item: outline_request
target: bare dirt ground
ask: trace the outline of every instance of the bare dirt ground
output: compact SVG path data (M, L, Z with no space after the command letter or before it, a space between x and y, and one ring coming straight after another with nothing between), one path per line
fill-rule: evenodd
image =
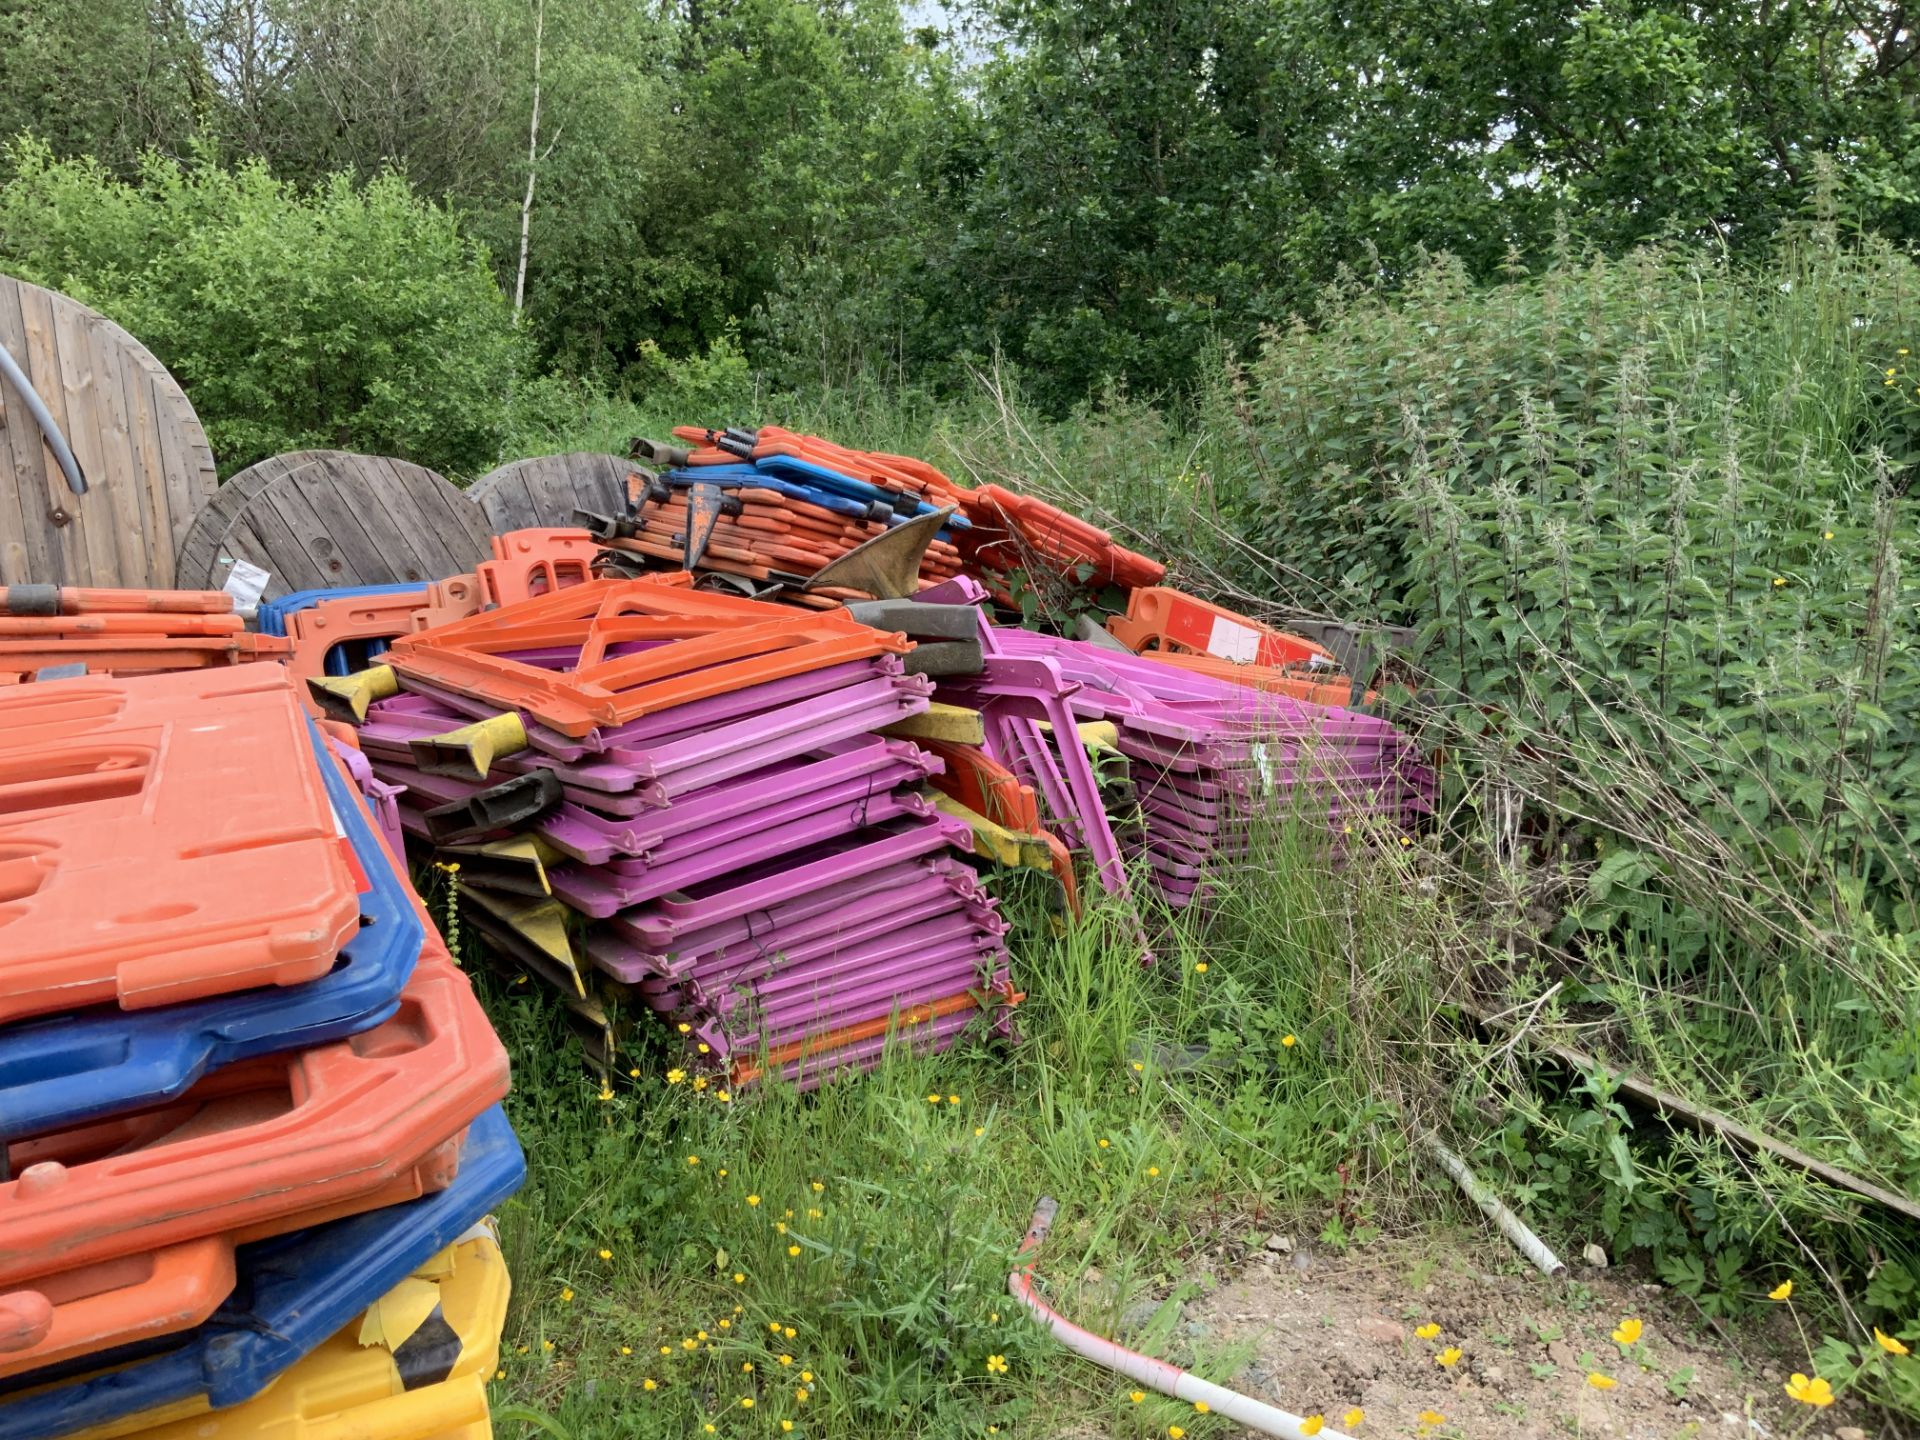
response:
M1755 1439L1896 1440L1895 1432L1841 1403L1817 1412L1786 1399L1781 1382L1810 1365L1790 1323L1734 1331L1710 1329L1685 1297L1621 1271L1578 1268L1571 1279L1551 1281L1484 1237L1465 1233L1454 1244L1435 1237L1373 1243L1344 1253L1277 1235L1221 1267L1223 1278L1189 1300L1137 1303L1121 1318L1120 1333L1182 1363L1209 1354L1230 1363L1246 1356L1235 1387L1298 1413L1324 1412L1331 1433L1353 1406L1366 1412L1357 1437L1423 1436L1433 1440L1532 1440L1536 1437L1601 1436L1610 1440ZM1642 1338L1628 1355L1611 1335L1625 1318L1642 1321ZM1449 1346L1462 1352L1450 1368L1435 1359ZM1604 1390L1588 1383L1594 1372L1617 1382ZM1431 1339L1417 1332L1430 1323L1441 1328Z

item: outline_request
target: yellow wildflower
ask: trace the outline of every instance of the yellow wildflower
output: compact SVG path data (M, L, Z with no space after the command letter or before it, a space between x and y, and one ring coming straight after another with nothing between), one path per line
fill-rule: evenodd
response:
M1617 1385L1617 1381L1613 1378L1598 1372L1591 1372L1586 1376L1587 1384L1594 1389L1603 1391L1612 1389Z
M802 1403L806 1403L810 1397L810 1392L805 1388L797 1388L795 1392L795 1397L798 1402Z
M801 1253L801 1246L794 1244L787 1247L787 1252L790 1257L798 1257Z
M683 1339L681 1343L682 1349L687 1351L691 1351L696 1348L696 1341L689 1337Z
M985 1126L976 1126L974 1132L976 1138L984 1135L985 1131Z
M1171 1440L1181 1440L1186 1433L1183 1427L1176 1424L1168 1427L1167 1433Z
M778 1363L784 1367L793 1365L793 1357L788 1354L781 1354L778 1358Z
M1775 577L1772 582L1774 588L1784 587L1788 582L1785 577Z
M1463 1352L1457 1347L1449 1346L1438 1354L1435 1358L1437 1363L1444 1368L1450 1368L1457 1364L1462 1357Z
M740 1406L744 1409L750 1409L754 1407L755 1402L753 1398L749 1396L740 1398Z
M1791 1298L1793 1290L1793 1283L1791 1279L1787 1279L1768 1292L1768 1298L1775 1301L1785 1301Z
M1325 1424L1323 1415L1317 1413L1303 1418L1299 1427L1301 1434L1310 1437L1318 1434Z
M1431 1427L1440 1425L1445 1423L1445 1418L1443 1414L1429 1409L1423 1411L1416 1417L1417 1423L1424 1427Z
M658 1388L657 1382L651 1378L647 1378L642 1381L643 1389L650 1392Z
M782 1332L784 1338L791 1340L796 1337L797 1331L792 1327L785 1327Z
M784 1432L791 1432L794 1428L794 1423L789 1419L782 1419L780 1423L781 1430Z
M555 1344L550 1340L542 1340L542 1352L549 1352L553 1350Z
M1143 1403L1145 1397L1145 1392L1139 1390L1135 1390L1130 1393L1129 1397L1132 1403L1136 1405Z
M1910 1353L1909 1347L1896 1338L1888 1335L1881 1331L1878 1327L1874 1327L1873 1334L1876 1342L1882 1350L1889 1354L1897 1356L1904 1356Z
M603 1247L598 1252L599 1258L606 1262L612 1260L612 1250Z
M704 1076L696 1076L693 1082L693 1088L697 1091L704 1091L708 1088L709 1084L708 1078Z
M1831 541L1834 537L1834 531L1828 530L1823 532L1822 540Z
M633 1352L630 1346L624 1345L620 1347L619 1353L623 1356L630 1356Z
M745 1277L743 1273L739 1272L734 1272L731 1278L736 1285L744 1283Z
M700 1158L696 1155L688 1155L686 1163L691 1166L697 1166L700 1162Z
M1429 1322L1417 1328L1415 1334L1422 1339L1431 1339L1437 1337L1441 1332L1441 1328L1436 1322Z
M598 1095L598 1099L604 1102L610 1101L615 1098L615 1094L611 1088L604 1085Z
M677 1085L684 1082L686 1078L686 1070L679 1068L672 1068L666 1074L666 1080L671 1085Z
M958 1105L960 1102L960 1097L956 1094L949 1094L947 1097L947 1103L950 1105Z
M936 1105L940 1103L942 1097L938 1093L928 1094L926 1098L929 1103Z
M823 1192L825 1187L823 1183L816 1180L810 1183L810 1188L816 1193Z
M760 1203L760 1197L756 1194L750 1194L746 1199L746 1203L751 1207L757 1207Z
M680 1022L676 1027L679 1033L684 1034L690 1033L690 1024L686 1022Z
M1639 1341L1643 1333L1643 1324L1639 1319L1629 1317L1622 1320L1612 1333L1612 1337L1615 1342L1622 1345L1630 1345Z
M755 1367L751 1361L743 1361L741 1367L742 1373L751 1373Z
M1207 962L1203 961L1195 962L1194 969L1196 973L1206 974L1209 967Z
M1357 1427L1365 1421L1365 1411L1360 1407L1356 1406L1348 1410L1344 1415L1342 1421L1344 1428L1351 1430Z
M1203 1414L1209 1413L1211 1408L1207 1402L1203 1401L1195 1401L1194 1406L1196 1413Z
M1159 1167L1155 1166L1147 1166L1146 1174L1150 1177L1157 1177L1160 1173Z
M497 1381L504 1379L506 1373L503 1368L496 1370L494 1378Z
M560 1293L560 1300L564 1303L570 1303L574 1297L574 1291L569 1287L564 1287Z
M709 1044L702 1042L697 1045L697 1049L700 1054L707 1054L711 1053Z
M1281 1044L1286 1048L1292 1048L1297 1045L1297 1037L1290 1033L1282 1037Z
M1110 1148L1110 1141L1106 1138L1100 1138L1097 1143L1099 1148L1104 1149Z
M1008 1363L1003 1355L994 1354L987 1357L986 1368L990 1373L1001 1374L1007 1373L1009 1369Z
M812 1371L802 1370L801 1376L802 1381L808 1384L812 1384L813 1376Z
M1795 1372L1783 1388L1791 1399L1820 1409L1834 1402L1835 1397L1830 1384L1826 1379L1817 1376L1811 1377Z

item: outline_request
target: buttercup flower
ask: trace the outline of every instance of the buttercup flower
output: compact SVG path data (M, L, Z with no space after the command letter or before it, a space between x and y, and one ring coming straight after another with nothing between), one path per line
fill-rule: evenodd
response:
M1136 1390L1129 1393L1129 1397L1132 1403L1136 1405L1141 1404L1146 1397L1143 1391Z
M1297 1044L1297 1037L1290 1033L1283 1036L1281 1040L1282 1046L1286 1048L1294 1048Z
M986 1366L989 1372L999 1374L1007 1373L1009 1369L1008 1363L1003 1355L995 1354L987 1357Z
M1365 1413L1362 1408L1356 1406L1348 1410L1342 1418L1343 1427L1350 1430L1358 1427L1365 1419Z
M1318 1434L1325 1424L1323 1415L1317 1413L1303 1418L1299 1428L1302 1435L1311 1436Z
M1598 1372L1593 1372L1586 1375L1587 1384L1594 1389L1603 1391L1612 1389L1617 1385L1617 1381L1613 1378Z
M1431 1339L1437 1337L1441 1332L1441 1328L1436 1322L1429 1322L1422 1325L1415 1330L1415 1335L1422 1339Z
M1445 1418L1443 1414L1432 1410L1423 1410L1416 1418L1418 1424L1424 1427L1434 1427L1445 1423Z
M1834 1402L1835 1397L1830 1384L1826 1379L1817 1376L1811 1377L1795 1372L1783 1388L1789 1397L1801 1403L1820 1408L1830 1405Z
M1904 1356L1910 1353L1909 1347L1904 1344L1899 1340L1882 1332L1879 1328L1875 1327L1873 1331L1874 1339L1881 1349L1887 1353L1898 1356Z
M1611 1334L1615 1342L1622 1345L1630 1345L1639 1341L1643 1332L1643 1324L1638 1318L1624 1318Z
M1457 1347L1449 1346L1438 1354L1435 1358L1437 1363L1444 1368L1450 1368L1457 1364L1462 1357L1462 1351Z
M1793 1290L1793 1283L1791 1279L1787 1279L1768 1292L1768 1298L1775 1301L1786 1301L1791 1297Z

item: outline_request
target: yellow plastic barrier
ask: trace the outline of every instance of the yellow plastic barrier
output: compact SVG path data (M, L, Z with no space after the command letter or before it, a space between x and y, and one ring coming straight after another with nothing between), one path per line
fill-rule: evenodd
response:
M252 1400L221 1411L208 1411L204 1400L186 1401L81 1432L72 1440L391 1440L487 1440L491 1435L486 1386L496 1366L510 1287L506 1264L490 1230L480 1229L434 1257L355 1322L336 1334ZM449 1370L447 1330L460 1340Z

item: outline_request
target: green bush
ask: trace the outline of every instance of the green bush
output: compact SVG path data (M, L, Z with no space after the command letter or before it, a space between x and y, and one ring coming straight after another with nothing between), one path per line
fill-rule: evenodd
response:
M205 425L223 474L289 449L330 446L396 456L462 475L494 463L519 351L511 316L485 259L448 211L418 198L404 179L388 173L361 185L339 174L306 191L275 180L258 161L226 169L203 158L184 165L150 154L132 182L122 182L91 160L57 160L38 142L20 141L9 152L11 176L0 190L0 265L15 274L73 295L116 320L149 346L182 382Z

